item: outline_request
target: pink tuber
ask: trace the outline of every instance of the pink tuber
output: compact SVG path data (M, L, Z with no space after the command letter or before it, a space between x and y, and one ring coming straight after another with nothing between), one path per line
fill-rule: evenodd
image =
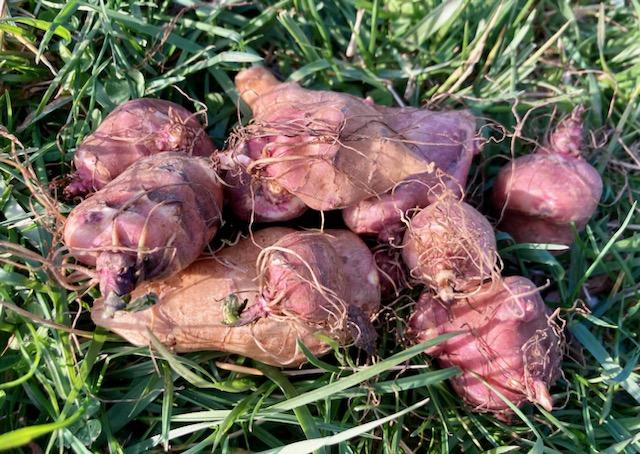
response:
M601 177L593 167L581 157L583 128L582 118L583 108L578 106L570 116L560 123L550 137L547 144L538 148L534 154L521 157L516 159L502 168L494 184L492 198L495 211L501 220L499 227L512 235L517 242L544 243L570 245L574 240L573 223L578 231L583 229L595 211L602 193L603 185Z
M93 133L86 137L79 146L74 156L75 172L70 183L65 189L65 195L70 198L100 189L139 159L157 153L167 151L183 151L191 155L208 157L216 150L195 115L179 105L165 100L146 98L140 98L122 104L109 114Z
M164 152L140 159L110 183L74 208L67 219L64 231L64 241L70 252L80 261L95 268L103 297L126 295L140 282L167 277L182 270L197 258L220 226L221 218L222 190L217 175L210 162L203 158L191 157L184 153Z
M421 157L427 163L434 163L437 171L413 175L386 194L367 199L343 210L344 221L351 230L359 234L376 235L383 242L392 241L400 237L404 228L402 217L411 209L422 208L433 202L446 190L462 196L473 156L480 150L476 135L476 118L466 111L437 112L415 108L388 108L376 106L384 115L384 121L397 135L403 143Z
M373 256L365 244L354 234L345 230L328 230L324 232L315 231L295 232L285 235L272 245L262 250L257 261L260 295L256 303L241 311L236 325L244 325L264 317L291 317L336 333L348 331L352 333L357 345L371 352L376 335L367 314L375 313L380 303L380 284Z
M526 278L516 276L485 284L475 295L446 304L426 292L422 294L409 321L408 336L416 342L422 342L445 333L460 332L457 336L428 350L428 354L434 356L442 367L456 366L462 370L462 375L450 379L454 390L470 405L476 410L496 413L501 419L507 419L512 412L499 393L518 407L526 401L537 403L548 411L552 411L553 401L548 389L560 375L560 365L562 357L563 339L559 326L553 321L534 284Z
M359 98L341 93L307 90L294 83L279 83L265 68L255 67L238 73L236 81L239 90L252 107L254 118L251 124L236 131L231 144L231 151L238 161L246 160L256 149L260 150L259 158L250 157L250 164L245 165L247 172L273 182L300 199L308 207L318 210L331 210L350 206L364 199L388 191L408 176L427 172L434 169L418 153L409 148L385 122L385 116L369 103Z
M429 286L437 292L442 299L449 301L454 297L453 292L471 291L486 280L495 278L497 274L497 250L493 228L484 216L472 207L453 196L447 195L420 211L411 219L403 240L402 256L412 278Z

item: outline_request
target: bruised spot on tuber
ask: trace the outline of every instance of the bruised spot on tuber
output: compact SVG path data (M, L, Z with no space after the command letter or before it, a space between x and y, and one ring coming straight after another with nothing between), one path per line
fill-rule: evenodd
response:
M114 293L109 293L107 297L104 300L104 316L109 318L113 317L116 312L122 310L126 307L127 303L123 297L119 296Z
M350 305L347 312L348 327L351 336L354 341L355 346L365 351L368 354L372 356L375 351L377 336L375 329L369 318L362 309L356 306Z
M127 254L110 252L103 252L97 258L96 265L100 282L100 290L102 294L106 296L112 293L118 296L129 294L135 287L136 279L136 272L135 259L131 254Z

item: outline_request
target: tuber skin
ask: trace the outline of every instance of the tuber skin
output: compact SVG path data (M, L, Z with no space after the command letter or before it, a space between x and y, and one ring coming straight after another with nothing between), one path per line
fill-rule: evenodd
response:
M270 143L275 140L271 137L252 138L236 150L235 160L243 164L233 167L224 174L225 184L225 195L232 212L242 221L267 222L287 221L299 217L307 210L307 206L297 197L285 189L274 179L257 170L251 176L246 170L247 165L261 158L263 149ZM239 73L235 79L236 88L244 102L251 108L259 97L281 84L269 71L263 70L257 71L247 70Z
M244 168L240 166L226 171L224 175L225 187L224 187L226 199L233 213L240 219L247 222L272 222L292 220L302 215L307 210L307 206L298 198L286 190L273 179L265 176L248 174ZM262 140L254 139L247 146L247 155L236 156L236 159L246 158L246 163L259 159L263 148L268 143L267 139Z
M286 315L292 315L311 323L323 323L331 319L336 322L345 316L346 284L341 264L341 259L326 235L314 232L295 232L281 238L264 256L264 284L262 293L270 312L276 311ZM277 307L269 306L269 302L275 302Z
M342 209L365 199L388 191L408 176L433 171L433 165L424 162L420 155L406 146L394 131L385 124L384 115L369 103L361 99L347 94L305 89L294 83L278 83L265 68L255 67L242 71L235 79L241 93L251 93L246 99L253 109L254 121L248 126L237 130L230 151L237 156L248 156L247 148L261 148L260 158L255 160L246 168L249 173L257 173L276 182L287 191L298 197L308 207L318 210ZM250 88L252 81L261 81Z
M374 251L374 258L379 277L381 289L381 296L383 300L399 297L401 291L410 286L407 278L408 272L402 258L400 249L394 248L387 245L382 245Z
M476 119L469 111L437 112L415 108L393 108L374 106L384 114L384 121L403 141L411 149L427 163L435 163L436 171L411 176L388 193L378 197L372 197L343 210L343 217L346 224L354 233L377 236L380 242L396 242L400 240L405 227L401 219L411 209L422 208L433 202L447 190L460 197L464 190L472 159L480 150L479 142L476 136Z
M571 245L575 239L573 224L578 231L583 229L596 210L603 190L602 180L597 170L581 157L583 129L582 116L584 109L578 106L571 115L560 123L550 137L546 145L538 148L535 153L515 159L500 170L494 184L492 198L494 210L501 220L499 228L509 233L517 242Z
M189 156L183 153L165 152L141 159L102 189L86 199L72 210L65 225L64 240L71 254L84 264L95 267L102 295L115 304L121 304L116 297L128 294L140 282L167 277L182 270L195 260L216 232L221 222L222 189L216 173L208 160Z
M256 66L239 72L235 78L235 83L236 89L240 95L242 100L252 109L259 98L265 95L281 85L281 82L270 71L263 67Z
M166 151L182 151L191 155L209 157L215 150L214 146L194 114L181 106L165 100L146 98L140 98L122 104L109 114L93 133L86 137L79 146L74 157L75 172L70 183L64 191L66 197L71 198L101 189L136 161L147 156Z
M348 342L349 332L331 332L316 325L305 323L300 317L262 317L247 325L231 326L225 323L225 303L231 294L246 302L247 307L257 306L262 298L258 285L257 262L262 250L273 245L288 234L294 233L293 229L273 227L254 232L252 236L220 251L215 258L203 257L182 272L163 281L148 283L135 290L132 295L133 300L152 294L157 295L157 302L149 308L136 312L121 310L109 317L101 301L92 308L92 317L95 323L119 334L133 344L143 346L150 344L150 332L165 345L178 352L205 350L215 350L238 354L272 365L282 367L294 367L306 362L306 357L297 345L298 339L315 355L320 356L330 351L331 347L320 340L319 333L341 342ZM363 302L366 298L356 305L368 320L374 315L373 307Z
M465 299L456 300L453 304L446 304L426 292L422 294L409 321L408 337L418 343L446 333L459 332L462 333L426 351L435 357L442 367L458 367L463 373L451 379L452 388L475 410L494 413L501 419L508 420L513 411L483 380L517 406L521 406L525 401L536 403L548 411L552 411L553 401L548 389L560 375L563 344L562 331L550 314L534 284L524 277L515 276L486 284L475 294Z
M357 346L369 352L373 351L376 335L367 314L375 313L380 303L380 284L373 256L367 247L357 235L345 230L328 230L324 232L316 231L294 232L284 236L271 246L263 250L258 259L258 275L261 279L261 297L256 304L249 306L239 315L236 325L244 325L263 317L292 317L334 332L351 331Z
M493 228L486 218L471 206L452 196L445 196L436 202L419 211L411 220L403 238L402 256L412 278L429 286L436 291L441 299L448 301L457 296L453 292L462 293L472 291L487 279L494 279L497 275L497 248Z

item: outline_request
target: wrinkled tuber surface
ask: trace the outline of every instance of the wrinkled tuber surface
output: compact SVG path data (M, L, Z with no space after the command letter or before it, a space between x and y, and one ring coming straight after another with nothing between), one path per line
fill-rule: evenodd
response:
M491 279L496 276L497 256L495 236L492 226L484 216L469 205L452 196L446 196L418 212L411 220L404 237L402 251L403 260L410 271L411 277L430 286L445 300L453 298L453 291L471 290L487 279Z
M256 265L262 249L272 246L282 238L295 231L287 228L268 228L254 233L252 238L245 239L217 253L215 258L201 258L184 271L166 280L147 284L135 290L131 301L153 294L157 295L157 303L147 309L138 312L116 311L112 317L106 314L103 304L94 305L92 317L96 324L114 331L135 345L150 345L148 330L164 344L179 352L203 350L217 350L239 354L276 366L293 367L305 362L306 358L297 345L298 339L314 354L319 356L328 352L331 348L315 335L320 333L343 342L349 337L344 333L332 333L315 324L305 323L300 317L270 316L256 319L250 324L230 327L226 307L231 296L235 296L241 301L246 300L246 307L250 308L260 304L263 298L259 289ZM363 301L359 307L367 318L372 318L373 310Z
M96 268L102 294L105 298L111 294L119 296L129 293L138 282L166 277L183 269L197 258L218 229L221 219L222 190L216 173L207 159L191 157L183 153L164 152L139 160L114 180L74 208L67 219L64 232L64 240L70 252L80 261Z
M463 373L451 379L452 388L475 410L493 412L506 419L511 412L510 408L483 380L517 406L527 401L537 403L550 412L554 404L548 390L560 374L563 343L562 333L557 323L550 318L550 314L534 284L524 277L508 277L503 280L487 284L476 294L466 299L457 300L452 304L445 304L426 292L422 294L410 319L408 335L418 343L446 333L462 332L455 337L430 349L426 352L435 357L442 367L457 366Z
M347 94L305 89L294 83L275 84L265 68L255 67L237 74L237 84L240 91L253 94L248 98L253 110L254 119L251 124L236 131L232 147L233 152L241 156L248 155L247 148L261 147L260 159L255 159L247 169L251 173L255 172L272 179L289 192L300 198L308 206L317 210L329 210L347 207L369 197L386 192L408 176L433 170L416 152L407 147L393 130L385 124L384 116L370 104L359 98ZM262 83L251 89L246 88L252 81L269 79L270 83Z
M595 211L602 194L603 186L601 177L593 167L581 157L583 126L581 117L584 110L579 107L566 119L559 124L546 145L537 149L535 153L518 158L503 167L498 175L493 188L493 203L497 215L501 217L500 228L509 233L519 242L546 243L570 245L574 240L574 232L571 223L575 223L577 230L583 229Z
M140 158L166 151L184 151L191 155L208 157L216 150L195 115L180 105L160 99L142 98L127 102L110 113L92 134L86 137L77 150L74 157L75 172L70 183L65 189L65 194L69 197L80 195L100 189Z
M422 208L431 203L446 190L462 196L473 156L479 151L479 144L476 138L476 121L474 116L466 111L438 112L414 108L385 108L376 106L384 115L384 122L402 139L403 143L424 159L425 163L434 163L439 170L411 176L388 193L378 197L372 197L343 210L343 217L348 227L358 234L377 235L381 241L392 241L399 238L404 228L402 217L409 209Z

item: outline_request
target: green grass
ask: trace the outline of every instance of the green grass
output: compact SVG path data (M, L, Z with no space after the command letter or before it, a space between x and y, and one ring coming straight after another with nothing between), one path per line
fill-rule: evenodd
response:
M0 447L29 453L37 445L46 452L135 452L167 449L190 452L274 451L290 445L291 452L323 451L343 453L464 452L640 452L639 302L640 262L640 217L634 202L640 193L640 1L605 2L448 0L347 0L217 1L205 4L197 1L49 0L8 0L0 22L0 124L25 147L16 149L30 163L43 187L68 170L75 147L115 105L138 96L158 96L195 108L180 90L208 107L208 132L220 147L237 119L237 97L231 80L238 69L262 60L285 77L308 86L368 95L383 104L429 105L435 108L467 107L486 120L485 134L494 138L476 161L469 198L482 208L496 172L508 155L528 152L547 130L553 115L564 115L580 102L589 107L587 122L592 134L586 156L604 175L605 191L597 214L568 253L557 255L525 245L514 245L506 235L498 235L507 273L526 275L541 284L550 279L545 300L565 318L570 341L563 378L551 389L559 407L551 413L526 405L509 426L489 416L470 412L450 390L445 379L456 371L425 367L428 359L401 343L402 324L389 310L382 315L378 359L366 363L353 352L341 349L299 372L283 371L212 351L175 356L164 350L132 347L93 326L87 314L96 292L82 293L63 289L30 259L25 270L9 263L0 267L0 299L11 304L0 308ZM58 241L45 226L51 215L30 191L22 174L9 164L12 146L2 137L0 163L0 241L17 244L46 256ZM228 364L255 367L264 375L246 375L228 371ZM364 12L360 29L352 33L358 9ZM345 56L353 33L354 56Z

